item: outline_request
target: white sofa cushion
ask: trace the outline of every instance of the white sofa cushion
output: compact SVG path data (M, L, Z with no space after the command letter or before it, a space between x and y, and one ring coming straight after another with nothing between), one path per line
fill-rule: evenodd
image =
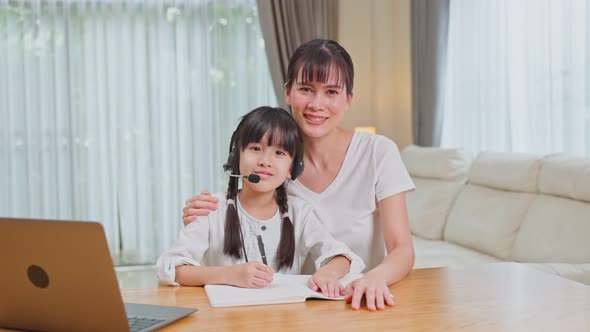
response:
M538 181L539 191L542 193L565 197L583 201L590 202L590 160L585 158L569 156L561 154L550 156L546 158L540 171Z
M418 237L413 237L415 251L416 253L414 268L449 267L453 267L487 263L499 262L499 259L444 241L425 240Z
M449 149L426 147L421 147L414 145L410 145L402 150L401 155L403 161L410 174L414 177L419 177L437 179L452 181L464 182L468 174L471 161L470 155L461 149Z
M444 240L452 242L496 257L505 260L509 258L516 234L525 215L528 207L531 203L535 195L527 193L518 193L493 189L475 185L468 184L460 193L452 207L444 232Z
M478 155L472 165L469 177L469 183L500 189L521 192L526 192L533 193L537 192L537 177L542 164L542 156L529 154L513 153L483 152Z
M543 263L548 262L571 263L590 263L590 203L581 202L553 196L539 195L533 201L526 214L515 241L511 257L514 261L527 262L536 262Z
M407 203L409 220L412 233L426 239L441 240L443 235L443 230L450 210L452 205L463 185L462 183L416 177L412 177L417 189L407 193Z

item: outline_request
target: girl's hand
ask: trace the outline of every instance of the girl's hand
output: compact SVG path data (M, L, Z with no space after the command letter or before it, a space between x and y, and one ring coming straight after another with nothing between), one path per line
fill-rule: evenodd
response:
M323 271L319 270L314 274L311 277L308 282L308 287L314 291L319 292L326 296L331 297L338 297L344 295L344 290L343 286L339 282L337 273L329 271Z
M185 226L192 222L196 220L198 216L207 216L211 211L215 211L217 208L218 199L210 194L206 189L198 195L191 198L186 201L186 205L183 209L183 222Z
M268 266L262 263L256 262L250 262L232 266L232 270L229 277L228 284L235 286L247 288L259 288L266 287L273 279L274 271Z
M346 303L351 303L352 308L356 310L360 308L361 301L364 294L368 310L373 311L377 309L382 311L386 306L392 306L395 304L384 277L378 273L372 273L369 270L363 277L353 281L346 288L346 294L345 299Z

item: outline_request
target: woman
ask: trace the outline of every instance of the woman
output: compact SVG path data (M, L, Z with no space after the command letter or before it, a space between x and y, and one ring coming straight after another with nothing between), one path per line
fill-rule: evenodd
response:
M317 39L302 44L290 58L285 86L285 98L304 137L304 171L297 180L289 183L287 189L289 194L304 199L315 208L328 231L338 240L345 243L366 262L367 270L363 277L349 284L346 289L347 301L357 310L364 295L369 310L381 309L395 304L389 295L388 286L400 280L412 269L414 262L414 252L409 225L404 192L415 188L402 162L396 144L383 136L349 131L339 127L344 113L349 109L353 96L354 71L352 61L347 51L334 41ZM183 212L183 222L187 224L217 208L217 199L204 192L188 200ZM310 273L314 270L304 268L304 273Z

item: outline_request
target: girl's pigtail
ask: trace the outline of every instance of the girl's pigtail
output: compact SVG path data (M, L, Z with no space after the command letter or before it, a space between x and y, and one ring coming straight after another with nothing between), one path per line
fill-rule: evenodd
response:
M276 263L278 267L278 271L285 267L291 269L293 263L295 251L295 242L294 227L288 215L288 205L286 189L284 184L276 189L275 194L276 199L279 206L279 211L282 217L282 226L280 243L276 258Z
M225 225L224 250L223 250L224 254L240 259L242 258L242 252L243 244L241 236L240 223L235 201L237 197L238 189L238 178L230 176L227 193L227 207Z

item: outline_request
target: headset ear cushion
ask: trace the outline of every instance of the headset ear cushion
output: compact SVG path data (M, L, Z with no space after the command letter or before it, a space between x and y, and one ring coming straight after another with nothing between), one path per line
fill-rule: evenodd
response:
M232 165L233 165L235 153L233 152L233 148L232 151L229 153L227 163L226 162L223 166L224 171L234 171Z
M303 171L304 167L303 159L297 158L297 160L295 160L291 174L291 180L295 181L297 177L300 176Z

